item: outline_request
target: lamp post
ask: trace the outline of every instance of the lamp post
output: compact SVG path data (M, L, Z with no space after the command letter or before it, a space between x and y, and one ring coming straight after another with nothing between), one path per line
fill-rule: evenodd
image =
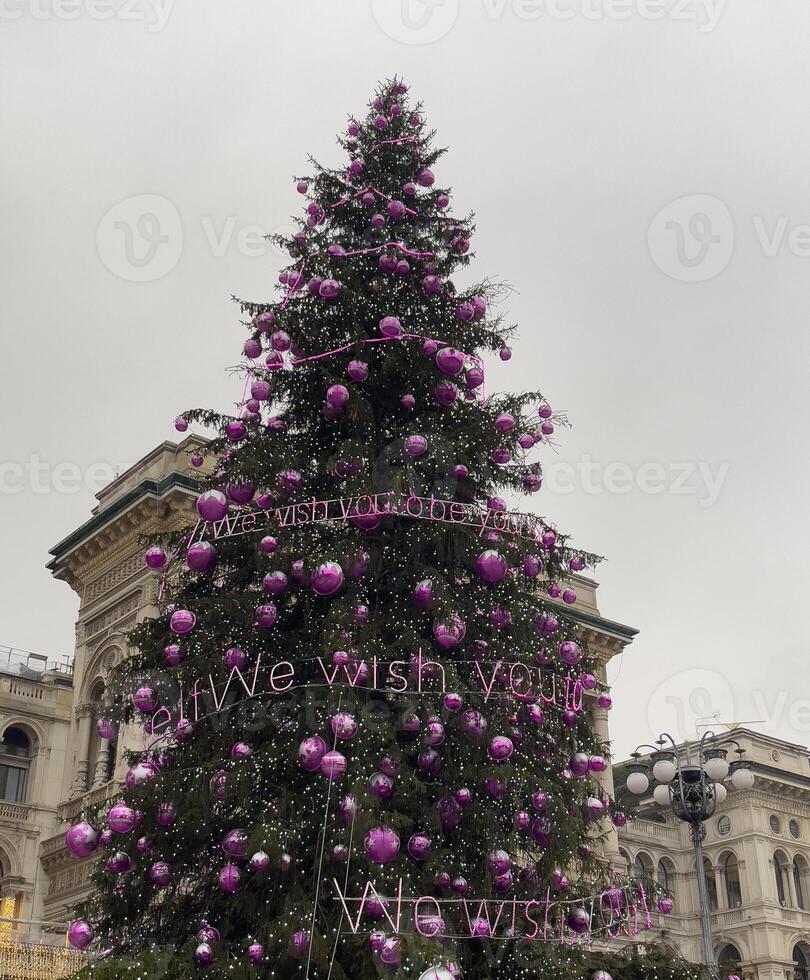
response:
M640 762L642 748L652 749L652 778L658 782L653 791L653 798L660 806L669 806L677 817L689 825L697 876L704 961L712 977L719 975L714 951L708 893L703 861L703 841L706 835L705 822L714 814L716 807L727 798L727 790L722 781L730 774L732 785L737 789L750 789L754 781L753 774L744 758L744 751L734 739L724 743L734 745L739 758L730 764L726 761L727 749L717 746L714 733L706 732L697 746L687 744L679 749L671 735L664 733L657 739L656 746L640 745L631 756L635 761L630 766L626 785L629 791L640 796L646 794L650 787L650 773L648 764ZM691 761L693 748L697 756L696 762Z

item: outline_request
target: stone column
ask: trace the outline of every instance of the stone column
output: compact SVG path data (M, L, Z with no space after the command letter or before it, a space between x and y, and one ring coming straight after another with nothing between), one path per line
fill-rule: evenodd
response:
M79 721L76 758L76 773L70 795L70 799L75 799L87 790L88 786L89 753L90 745L90 727L92 719L93 707L90 703L78 704L75 710L75 716Z
M784 869L784 873L787 878L788 894L788 900L791 908L797 908L798 904L792 864L787 864Z
M723 873L719 865L714 865L714 872L715 886L717 901L717 911L723 910L727 907Z
M605 858L614 869L622 871L623 859L619 853L618 832L610 821L605 821L606 826L599 828L607 833L600 845L603 850ZM598 706L594 698L589 707L593 730L600 740L609 745L610 739L608 718L609 714L607 709ZM612 768L610 763L604 773L595 774L594 778L608 796L612 797L614 792ZM604 674L604 670L600 670L600 675Z
M104 785L108 781L107 774L110 755L109 744L105 741L100 744L96 763L92 781L91 789L96 789Z

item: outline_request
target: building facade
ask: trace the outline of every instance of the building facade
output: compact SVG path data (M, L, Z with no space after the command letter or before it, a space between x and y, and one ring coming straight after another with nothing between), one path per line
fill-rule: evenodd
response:
M708 887L715 952L722 967L721 976L737 975L747 980L810 980L810 762L807 748L742 729L721 737L719 743L738 741L755 775L754 788L737 792L729 786L729 795L706 825L704 868ZM691 961L701 962L702 950L696 870L688 827L671 813L644 799L638 819L631 820L618 834L623 871L642 879L655 878L674 897L675 911L668 917L654 916L653 938L663 946Z

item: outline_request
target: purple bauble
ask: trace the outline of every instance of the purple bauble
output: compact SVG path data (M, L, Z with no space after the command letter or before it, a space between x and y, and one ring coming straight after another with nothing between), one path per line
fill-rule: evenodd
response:
M442 373L451 376L456 376L460 374L464 366L464 354L455 348L449 347L444 347L437 352L436 357L436 362L437 366Z
M426 296L437 296L441 291L443 286L442 281L438 276L430 274L424 277L422 281L422 288Z
M160 805L157 816L157 822L159 826L164 827L172 825L176 819L176 809L171 803L165 803Z
M431 608L433 601L433 584L431 579L424 579L418 583L413 594L413 601L417 608L422 611L426 611Z
M310 937L309 933L303 930L298 930L292 935L290 946L290 952L292 957L299 961L304 960L307 956L310 944Z
M265 951L264 946L259 943L252 943L247 950L248 959L253 963L259 963L263 960Z
M383 944L379 952L379 956L380 960L384 965L392 967L398 966L401 961L401 946L399 938L387 938Z
M579 936L590 931L591 922L590 917L584 908L574 908L569 913L567 919L567 923L570 929Z
M355 382L362 382L368 379L369 368L367 363L359 360L353 360L348 363L347 372L348 376Z
M440 407L449 407L457 401L458 393L458 389L450 382L442 382L434 387L432 392L434 400Z
M173 612L170 618L170 628L175 634L182 635L190 632L196 624L196 616L192 611L181 609Z
M99 831L86 820L82 820L69 828L65 836L65 844L67 849L72 856L82 859L89 857L97 848L99 844Z
M259 606L255 609L255 623L258 628L266 629L272 627L275 623L277 619L277 608L271 603L267 603Z
M488 754L493 761L500 762L506 761L512 755L514 748L512 740L505 736L495 736L490 742L488 749Z
M132 864L131 858L123 850L110 855L105 863L106 870L114 874L123 874L127 873L131 870Z
M512 862L507 852L501 849L497 849L489 852L487 856L487 865L490 871L494 875L499 875L504 874L512 868Z
M215 548L210 542L204 541L200 541L190 546L186 554L186 563L191 570L200 573L204 573L210 571L216 563L217 559L217 553Z
M589 757L584 753L575 753L571 758L569 762L569 767L574 776L581 777L587 775L589 768Z
M210 490L205 492L197 499L196 506L198 513L203 520L207 522L211 522L218 521L224 518L228 511L228 502L225 494L217 490Z
M544 817L539 817L534 820L531 827L531 834L533 839L537 845L544 848L548 846L551 840L551 830L549 821Z
M487 726L487 721L479 711L473 709L464 712L461 718L461 726L462 730L465 734L474 738L482 738L486 732Z
M327 389L326 396L326 402L338 408L342 408L350 399L350 394L346 386L339 384L333 384Z
M436 623L433 628L434 636L439 647L443 649L449 649L457 645L462 642L466 634L466 627L464 622L458 615L454 614L449 621Z
M137 689L132 696L132 701L134 706L143 713L153 712L159 702L156 694L151 688L145 686Z
M379 330L382 335L389 338L397 338L401 336L403 331L400 320L394 316L385 316L379 322Z
M215 952L212 946L209 942L200 942L195 949L195 960L198 964L204 966L209 965L215 960Z
M442 763L441 757L434 749L427 749L418 754L417 764L420 771L428 775L435 775L440 770Z
M341 289L340 283L333 279L326 279L319 285L318 294L322 299L331 300L335 299L339 296Z
M378 798L384 800L390 799L394 793L394 783L391 777L382 772L374 772L368 781L368 786L371 793Z
M599 707L606 709L610 709L612 707L613 701L611 696L607 694L600 694L597 699L597 703Z
M158 769L154 764L148 761L142 761L130 768L127 772L125 778L125 785L130 790L135 788L158 776Z
M168 886L172 876L171 869L166 862L157 862L149 868L149 878L156 887L161 888Z
M320 771L323 776L330 780L337 780L343 777L347 768L347 762L346 757L341 753L333 750L326 753L320 761Z
M342 587L344 580L344 574L342 568L338 563L329 561L321 564L313 571L311 578L311 585L313 589L318 595L325 596L329 596L335 593Z
M453 692L448 692L444 698L444 706L449 711L455 712L461 709L463 705L463 699L460 694Z
M167 555L163 549L155 546L148 549L144 556L145 563L149 568L156 569L162 568L167 562Z
M591 773L601 773L606 771L607 767L607 761L601 756L594 755L589 757L588 766Z
M469 472L468 467L462 464L455 464L452 469L452 475L457 479L465 479L469 476Z
M235 864L229 863L222 867L218 875L218 883L220 890L226 894L232 894L237 891L241 883L242 878L242 874L239 868Z
M432 845L429 837L423 834L415 834L408 840L407 848L409 855L416 861L425 861L430 854Z
M244 860L247 856L247 850L248 836L245 830L238 828L227 833L223 839L221 846L223 851L228 857L239 861Z
M562 662L569 666L574 666L579 663L582 658L582 651L579 645L573 641L564 641L558 648L559 655Z
M250 857L249 866L252 871L259 872L267 871L270 866L271 862L270 856L265 851L257 851Z
M411 410L415 407L416 401L414 396L409 393L405 393L400 400L401 406L407 410Z
M262 538L259 545L260 552L264 554L271 554L275 552L277 548L277 539L271 536L267 536Z
M150 840L144 836L138 839L136 843L136 849L141 856L148 856L152 854L154 850L154 846Z
M90 944L94 937L94 931L90 923L83 919L79 919L71 923L68 932L68 940L73 947L80 950L86 949Z
M412 457L418 457L424 455L428 448L428 440L422 435L415 434L407 437L404 442L405 453Z
M627 825L627 818L625 813L621 811L616 811L612 816L612 821L615 827L620 829Z
M663 897L657 901L657 907L659 912L664 915L668 915L674 910L674 902L669 897Z
M585 812L588 819L596 821L602 818L605 812L605 806L597 797L589 797L585 802Z
M323 739L319 736L315 735L304 739L300 744L298 750L298 760L300 765L308 772L315 772L319 770L322 759L327 751L327 746Z
M385 826L371 828L364 841L364 848L371 860L378 864L384 865L389 863L397 857L400 849L400 839L392 828Z
M183 663L187 657L186 651L178 644L173 643L166 646L163 651L163 656L165 664L170 667L176 667Z
M493 584L502 580L506 575L508 571L508 564L505 558L496 550L491 549L483 552L479 555L476 561L476 572L481 579L488 584Z
M226 666L231 669L235 668L240 669L244 667L247 661L245 653L239 647L230 647L224 654L223 659Z
M263 577L263 588L270 594L276 596L284 592L288 585L288 578L286 574L279 570L274 570Z
M471 921L471 938L482 941L490 937L491 935L491 927L488 921L485 918L477 917Z
M353 715L345 712L340 712L331 718L331 729L336 738L340 740L350 740L357 734L358 728L357 722Z
M115 737L118 731L118 727L116 723L108 719L99 719L96 724L96 730L100 738L105 740L109 740Z

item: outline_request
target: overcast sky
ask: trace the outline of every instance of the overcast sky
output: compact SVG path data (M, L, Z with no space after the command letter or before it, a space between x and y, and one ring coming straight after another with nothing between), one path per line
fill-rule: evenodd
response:
M600 571L602 613L642 630L615 668L613 731L620 754L666 727L681 736L693 733L696 717L717 713L789 740L810 743L807 484L808 306L810 302L810 62L807 57L810 8L805 0L444 0L240 0L231 4L181 0L0 0L0 114L0 256L2 335L0 642L57 657L72 650L77 599L45 570L48 549L88 517L100 482L175 434L171 422L181 409L202 403L225 408L236 396L223 366L235 362L244 336L231 295L268 299L282 259L258 237L286 225L300 203L290 176L306 172L308 151L329 164L340 159L334 139L349 113L361 113L378 79L402 73L450 152L439 165L439 180L453 184L456 208L477 211L477 274L511 281L510 312L523 329L512 363L490 367L488 389L539 387L575 424L547 460L547 488L532 502L584 546L610 558Z

